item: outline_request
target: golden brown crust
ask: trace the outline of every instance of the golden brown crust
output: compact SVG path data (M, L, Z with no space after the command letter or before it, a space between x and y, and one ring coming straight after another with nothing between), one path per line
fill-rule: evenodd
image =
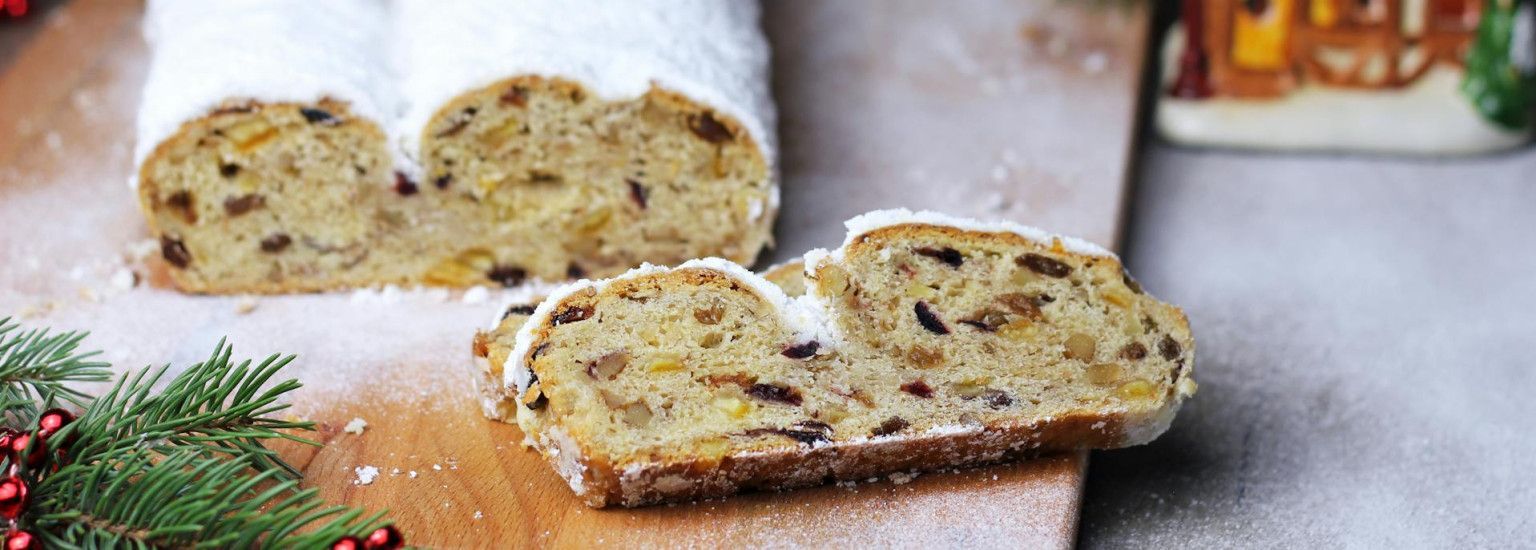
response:
M669 463L648 464L621 470L601 460L587 460L584 502L593 507L618 506L632 507L663 502L715 498L747 491L768 491L820 485L838 481L860 481L896 472L927 472L984 465L1022 459L1056 452L1119 447L1126 421L1122 414L1078 415L1032 425L1011 423L977 426L969 432L911 436L892 436L851 443L837 442L819 446Z

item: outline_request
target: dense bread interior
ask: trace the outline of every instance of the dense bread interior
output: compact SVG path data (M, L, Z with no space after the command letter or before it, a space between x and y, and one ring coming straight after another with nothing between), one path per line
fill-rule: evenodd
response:
M232 105L187 126L157 149L140 171L140 194L152 227L160 237L162 254L179 282L192 291L222 286L244 290L260 290L286 280L306 289L314 287L305 283L331 278L344 284L359 281L355 274L369 268L385 270L373 276L388 282L403 278L412 268L407 257L402 265L381 264L374 255L374 243L388 240L401 229L403 205L397 204L385 185L393 176L383 134L372 122L352 117L343 103L325 102L318 104Z
M843 342L818 342L795 336L771 301L719 271L695 268L622 279L599 291L589 289L554 303L549 324L538 328L527 359L537 380L521 396L520 424L532 435L554 427L581 443L587 454L612 463L688 461L750 450L789 449L826 442L853 441L968 426L1033 425L1064 417L1103 419L1104 437L1077 446L1124 445L1122 426L1149 422L1187 390L1192 343L1181 312L1144 294L1112 258L1070 253L1008 233L968 233L946 227L906 225L879 229L851 243L840 260L817 263L810 291L825 299Z
M1005 232L978 239L953 228L909 225L885 228L865 235L849 246L842 262L822 264L815 272L815 292L832 303L832 318L848 342L843 351L854 368L830 374L846 385L864 390L880 409L892 411L918 427L979 421L986 424L1024 415L1043 418L1116 411L1132 417L1151 413L1172 398L1188 356L1190 338L1181 312L1147 296L1112 258L1073 254Z
M769 169L755 141L733 121L673 93L654 88L639 98L612 100L599 99L578 84L556 79L526 77L511 79L465 95L444 107L423 132L423 163L431 184L477 208L476 224L465 232L500 262L551 281L571 276L609 275L646 261L668 265L712 254L748 264L769 240L768 220L772 215Z
M733 120L660 88L634 99L606 100L594 97L577 83L522 77L468 93L445 106L422 133L423 182L394 171L385 135L371 122L352 116L343 103L234 105L187 124L146 159L140 174L140 195L177 284L187 290L213 292L276 292L401 283L459 286L482 284L514 285L535 277L547 280L614 275L642 262L677 263L694 257L721 256L748 264L768 242L775 205L768 163L754 140Z

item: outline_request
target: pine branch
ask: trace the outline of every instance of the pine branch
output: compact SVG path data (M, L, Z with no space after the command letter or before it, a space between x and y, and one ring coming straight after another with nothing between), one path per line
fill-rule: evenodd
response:
M89 396L67 384L107 381L111 375L108 363L88 360L100 354L96 352L79 353L75 350L87 333L73 331L50 335L46 329L36 329L17 333L18 326L7 317L0 319L0 405L6 413L8 423L15 425L20 418L31 419L42 408L49 408L62 401L83 408L89 400Z
M95 399L64 384L109 380L109 365L85 360L96 354L75 352L84 334L71 332L50 336L41 329L14 335L16 326L0 318L0 394L7 422L31 435L26 447L3 462L32 488L32 504L23 514L21 527L34 531L49 548L254 547L325 548L342 536L363 535L382 525L382 512L368 515L359 509L323 504L316 489L301 489L298 472L264 444L280 438L310 445L321 445L294 433L314 430L314 423L272 418L289 407L278 399L301 386L295 379L268 384L293 357L272 355L259 363L231 361L232 348L221 340L209 358L167 378L168 365L123 375L107 394ZM45 437L39 436L39 410L51 407L58 400L86 409L78 418ZM26 461L37 466L16 468L12 461Z
M381 525L382 513L365 516L361 510L324 506L317 497L317 489L300 489L297 480L277 480L280 470L268 470L253 474L253 465L243 458L231 459L186 447L166 454L148 448L128 450L92 464L70 464L51 475L37 488L39 506L51 512L35 519L50 547L200 547L204 548L299 547L320 547L342 536L366 532Z
M290 433L295 430L314 430L313 422L276 420L270 416L289 407L277 398L302 386L295 380L282 381L264 390L260 387L294 358L273 355L255 366L248 360L231 367L232 348L221 341L209 358L171 379L162 391L151 393L164 377L168 366L144 370L123 379L111 391L99 397L71 428L78 439L69 450L72 459L92 458L138 447L173 449L191 448L236 457L248 457L256 470L281 469L284 477L297 476L297 470L278 459L276 453L264 445L264 440L285 439L315 446L320 444Z

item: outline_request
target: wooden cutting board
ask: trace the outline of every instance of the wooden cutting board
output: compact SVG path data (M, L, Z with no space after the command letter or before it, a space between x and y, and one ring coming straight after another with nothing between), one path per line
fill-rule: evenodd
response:
M145 48L137 32L142 4L123 0L77 0L49 15L45 27L0 77L0 307L30 325L92 330L87 343L119 367L198 361L225 335L245 357L294 352L301 358L285 372L307 384L294 397L293 414L320 422L324 449L283 449L329 500L388 510L413 544L439 547L622 546L976 546L1069 547L1074 540L1086 454L1070 454L955 473L929 474L903 484L889 480L634 510L593 510L582 506L544 462L520 447L516 428L481 419L470 392L469 336L493 315L496 300L467 304L458 291L398 290L261 298L183 296L167 289L159 260L135 255L147 236L129 187L134 114L145 69ZM774 261L841 242L841 220L871 208L903 206L1027 222L1114 246L1119 229L1147 18L1141 3L977 1L967 2L771 2L764 21L775 47L774 86L780 109L784 200ZM354 417L368 422L361 435L341 430Z

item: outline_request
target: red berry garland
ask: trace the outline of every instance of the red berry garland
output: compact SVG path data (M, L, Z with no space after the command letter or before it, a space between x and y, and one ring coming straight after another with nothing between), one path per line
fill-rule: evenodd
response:
M47 438L58 432L62 428L75 419L74 415L63 409L55 408L43 412L38 421L38 433L40 437Z
M386 525L375 530L367 536L364 542L364 548L367 550L396 550L404 546L404 541L403 536L398 529L391 525Z
M331 550L398 550L404 546L403 536L398 529L391 525L386 525L371 532L366 538L360 539L354 536L343 536L331 544Z
M5 550L41 550L43 547L41 540L30 532L23 530L11 530L6 534L4 544Z
M14 473L0 480L0 518L12 521L17 520L25 509L29 501L29 490L23 479Z

